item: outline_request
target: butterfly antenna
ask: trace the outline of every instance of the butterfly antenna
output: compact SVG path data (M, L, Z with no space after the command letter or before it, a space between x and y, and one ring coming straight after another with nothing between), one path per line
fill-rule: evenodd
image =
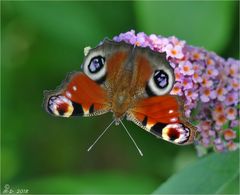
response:
M115 121L115 118L105 129L94 142L87 150L89 152L98 141L105 133L109 128Z
M137 149L140 155L143 156L143 155L142 151L141 151L133 138L130 134L126 127L120 119L120 122L129 136Z

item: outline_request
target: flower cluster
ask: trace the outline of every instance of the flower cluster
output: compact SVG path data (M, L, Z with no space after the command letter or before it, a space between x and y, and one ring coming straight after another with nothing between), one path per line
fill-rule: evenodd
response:
M240 77L240 61L230 58L226 60L222 58L213 52L206 51L205 49L191 46L186 44L187 43L173 36L167 38L153 34L149 36L142 32L136 34L135 31L132 30L114 37L113 40L118 42L123 41L141 47L148 47L152 50L158 52L166 52L167 59L172 67L174 68L175 76L175 83L171 92L174 95L182 96L185 104L185 114L187 118L196 119L199 135L196 144L205 148L213 148L217 151L222 151L235 150L238 146L236 142L237 134L236 128L239 126L239 103L238 94L240 87L239 81ZM194 117L192 113L193 110L197 111Z

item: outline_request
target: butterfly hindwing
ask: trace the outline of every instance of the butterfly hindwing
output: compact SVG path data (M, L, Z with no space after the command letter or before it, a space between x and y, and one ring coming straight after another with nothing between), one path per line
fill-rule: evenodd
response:
M186 120L182 113L182 108L181 110L180 102L176 96L166 95L161 96L156 96L143 99L138 101L134 107L128 111L128 118L141 127L156 136L161 138L165 140L176 144L183 145L192 143L194 136L195 132L195 128Z
M56 116L68 117L73 116L84 116L99 115L105 113L109 110L108 105L107 94L104 88L92 80L82 72L73 73L70 77L69 82L66 82L61 89L50 93L46 95L45 100L45 106L48 112Z

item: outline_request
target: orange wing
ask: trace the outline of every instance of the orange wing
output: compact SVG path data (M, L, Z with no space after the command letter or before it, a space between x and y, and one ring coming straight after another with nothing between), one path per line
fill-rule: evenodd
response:
M144 129L157 136L165 140L173 143L182 145L192 143L195 133L195 129L185 118L183 114L181 103L178 99L178 97L169 95L162 96L156 96L144 99L139 100L136 104L128 113L128 118L138 125Z
M56 116L68 117L73 116L84 116L99 115L108 112L109 108L107 94L104 88L103 88L87 76L81 72L73 74L65 86L63 86L63 90L51 92L45 96L45 105L47 111L52 114Z

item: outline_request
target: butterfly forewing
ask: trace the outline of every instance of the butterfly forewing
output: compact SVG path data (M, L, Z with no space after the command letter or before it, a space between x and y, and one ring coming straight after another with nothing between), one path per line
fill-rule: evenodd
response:
M46 102L47 111L56 116L68 117L73 116L86 116L97 115L105 113L109 111L109 107L107 98L107 94L104 88L99 85L83 73L79 72L80 73L75 73L70 76L69 82L66 82L60 91L57 91L47 95Z

